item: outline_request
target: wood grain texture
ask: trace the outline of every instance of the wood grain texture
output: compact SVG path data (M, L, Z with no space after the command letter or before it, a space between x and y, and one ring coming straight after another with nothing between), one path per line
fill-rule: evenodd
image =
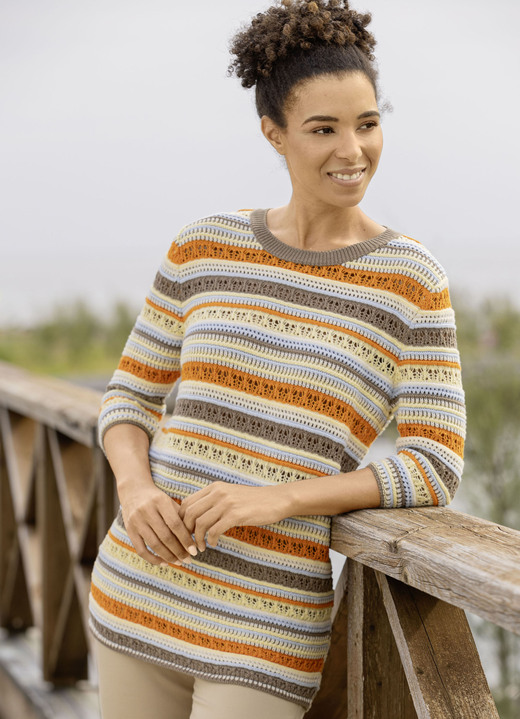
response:
M75 385L69 382L46 376L39 376L5 362L0 362L0 402L6 408L57 430L83 444L90 447L95 445L95 432L102 394L97 391Z
M399 654L386 613L381 592L373 570L351 560L346 562L350 569L348 576L349 600L348 654L349 660L348 687L348 719L417 719L407 682L401 663Z
M419 508L414 509L364 510L334 518L332 533L332 548L352 559L454 605L474 613L520 635L520 532L478 518L445 508Z
M500 719L480 663L480 659L464 611L397 581L377 573L377 578L393 634L395 638L419 719Z

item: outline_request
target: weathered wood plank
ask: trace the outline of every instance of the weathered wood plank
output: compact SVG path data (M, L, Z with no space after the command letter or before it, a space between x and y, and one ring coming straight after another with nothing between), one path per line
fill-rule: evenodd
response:
M97 480L98 494L96 518L97 522L97 543L100 544L109 528L116 514L118 503L115 481L111 468L100 447L94 449L93 466L94 476Z
M4 407L56 429L65 434L88 446L95 446L95 431L101 398L101 392L78 386L66 381L44 376L38 376L11 364L0 362L0 402Z
M25 457L19 458L20 447L18 442L18 453L15 449L17 445L13 436L12 419L17 424L17 428L26 436L27 423L21 417L13 418L5 408L0 408L0 573L0 621L3 626L15 629L28 626L40 616L35 596L38 590L38 571L32 576L30 572L31 558L27 530L22 520L25 512L24 483L26 490L30 483L29 476L32 468L33 448L28 446L29 462ZM26 474L25 481L20 477L20 465ZM34 427L30 427L30 436L34 441Z
M347 560L348 571L348 613L349 617L348 636L348 715L348 719L417 719L410 693L391 628L383 604L382 596L373 570L351 560Z
M377 578L419 719L500 719L488 686L464 611L395 580L378 573Z
M365 510L334 518L332 533L332 548L359 562L454 605L474 613L520 635L520 532L474 517L445 508L423 508L419 509Z

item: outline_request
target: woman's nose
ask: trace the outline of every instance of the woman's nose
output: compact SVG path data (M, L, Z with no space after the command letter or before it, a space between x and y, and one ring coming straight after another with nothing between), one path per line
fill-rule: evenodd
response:
M351 163L357 160L361 157L362 153L361 147L358 139L353 133L345 133L339 137L338 145L337 145L335 153L338 158L349 160Z

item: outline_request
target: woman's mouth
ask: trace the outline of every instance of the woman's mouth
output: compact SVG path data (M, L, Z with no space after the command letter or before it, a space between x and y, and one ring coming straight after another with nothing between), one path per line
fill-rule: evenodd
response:
M330 177L337 179L344 182L351 182L360 179L364 172L365 172L365 168L362 168L351 173L341 172L330 172L328 173Z

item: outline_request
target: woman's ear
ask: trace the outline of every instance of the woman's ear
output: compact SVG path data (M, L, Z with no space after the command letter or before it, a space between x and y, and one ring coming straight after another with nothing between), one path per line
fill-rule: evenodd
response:
M285 150L284 137L282 129L269 117L264 115L261 119L261 128L262 132L268 141L280 155L285 155Z

